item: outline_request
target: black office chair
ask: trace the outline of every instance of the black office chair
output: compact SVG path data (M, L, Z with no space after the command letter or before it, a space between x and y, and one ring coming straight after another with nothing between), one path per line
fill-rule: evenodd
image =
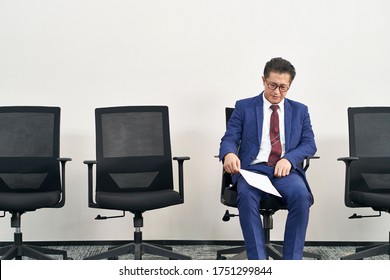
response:
M141 229L143 225L143 212L184 203L184 196L183 163L190 157L174 157L173 159L178 161L179 192L174 190L171 150L168 111L168 106L130 106L125 107L98 108L95 112L96 122L96 161L84 161L88 166L88 189L89 207L94 208L118 210L123 211L123 216L127 210L134 214L134 242L120 246L114 247L103 253L88 257L85 259L116 259L120 256L128 254L134 254L134 259L141 260L144 253L166 257L170 259L191 259L191 257L175 252L170 248L151 245L143 242ZM96 185L94 193L93 172L93 167L96 163ZM97 219L112 218L98 216Z
M1 259L21 259L25 257L36 259L53 259L48 255L61 255L67 260L67 251L39 247L25 244L22 239L21 224L22 214L44 208L59 208L64 206L65 200L65 163L72 159L66 158L59 158L60 144L60 107L40 107L20 106L18 107L0 107L0 211L4 211L2 218L8 211L11 215L11 227L15 229L13 244L0 248Z
M345 205L350 208L371 208L379 213L375 215L352 215L349 219L372 217L379 217L383 211L389 213L390 207L390 147L389 143L390 135L390 107L357 107L348 109L349 141L349 157L338 158L339 161L343 161L346 165L345 186ZM382 244L360 248L356 248L356 253L340 258L346 260L361 259L386 254L390 256L390 233L389 235L389 242Z
M275 196L269 194L269 198L261 203L261 208L259 208L259 214L262 216L264 237L265 244L268 256L275 260L279 260L283 258L283 246L270 241L270 233L273 228L273 214L280 210L286 210L288 206ZM232 184L231 175L223 170L222 177L222 181L220 199L221 203L229 207L237 208L237 187ZM236 254L228 259L246 259L245 246L240 246L238 247L224 249L217 251L217 259L226 259L226 255ZM306 258L321 259L321 255L305 251L303 255ZM225 108L226 126L235 108ZM231 217L239 216L236 214L231 214L227 209L222 219L224 221L229 221ZM310 159L316 159L320 157L315 156L306 158L304 167L304 171L308 169L310 164Z

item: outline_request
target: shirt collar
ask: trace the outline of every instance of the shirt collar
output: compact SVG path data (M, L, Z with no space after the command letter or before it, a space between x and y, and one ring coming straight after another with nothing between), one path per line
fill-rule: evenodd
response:
M263 99L264 109L270 109L270 106L273 104L271 103L265 98L264 91L263 93ZM284 103L285 99L283 98L281 102L278 104L276 105L279 105L279 109L280 111L284 111Z

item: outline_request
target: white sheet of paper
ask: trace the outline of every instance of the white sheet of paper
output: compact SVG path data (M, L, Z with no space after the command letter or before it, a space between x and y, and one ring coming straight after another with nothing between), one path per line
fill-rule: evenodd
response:
M279 197L283 197L280 194L272 184L268 177L264 175L257 173L251 172L246 170L240 169L241 174L247 182L250 185L263 191Z

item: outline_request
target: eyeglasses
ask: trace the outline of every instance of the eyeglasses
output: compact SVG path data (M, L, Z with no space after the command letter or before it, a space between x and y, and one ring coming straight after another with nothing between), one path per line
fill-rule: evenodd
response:
M275 89L279 88L280 92L286 92L289 88L289 86L283 84L279 85L275 83L270 83L266 82L267 85L269 89L273 90L277 90Z

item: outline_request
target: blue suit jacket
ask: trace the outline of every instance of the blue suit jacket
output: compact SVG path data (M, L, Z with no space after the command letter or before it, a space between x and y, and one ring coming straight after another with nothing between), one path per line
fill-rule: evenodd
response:
M231 152L237 154L241 162L241 168L246 169L253 161L259 153L263 122L263 93L257 96L237 101L232 115L228 123L227 129L221 140L219 155L221 161L226 154ZM307 156L313 156L317 150L307 106L301 103L290 100L285 97L284 110L285 136L285 153L284 158L288 159L292 166L304 179L308 188L310 189L305 177L305 172L302 167L302 163ZM233 174L233 183L237 180L240 174Z

